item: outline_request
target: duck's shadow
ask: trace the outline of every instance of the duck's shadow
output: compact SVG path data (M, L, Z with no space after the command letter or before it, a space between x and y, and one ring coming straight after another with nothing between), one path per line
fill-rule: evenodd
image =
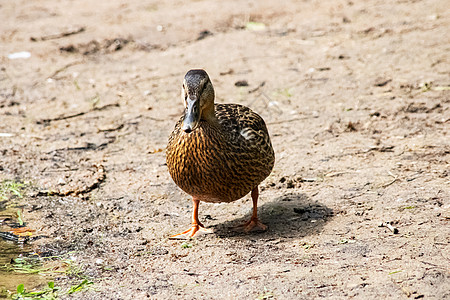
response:
M268 226L268 230L264 232L252 231L248 234L231 229L235 226L249 220L251 215L248 214L243 217L216 225L214 230L216 235L227 238L234 237L245 237L249 239L268 238L299 238L314 234L318 234L333 215L333 210L324 205L309 199L305 194L299 193L290 193L279 197L272 201L258 207L258 216L262 223Z

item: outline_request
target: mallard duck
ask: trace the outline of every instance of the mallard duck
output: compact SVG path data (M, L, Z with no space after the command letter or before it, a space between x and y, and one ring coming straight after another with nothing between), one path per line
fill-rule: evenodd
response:
M199 68L187 72L184 78L182 89L182 98L185 108L184 114L177 123L169 138L168 145L166 149L166 159L169 172L173 180L183 191L192 196L193 205L192 224L189 229L179 234L172 236L172 238L187 238L195 236L198 232L212 232L199 221L198 210L200 201L216 203L223 202L231 202L239 199L251 192L253 203L253 213L251 219L241 226L247 232L255 228L266 230L267 226L261 223L257 216L258 186L271 172L274 165L275 157L267 128L263 119L249 108L238 104L214 104L215 95L214 89L207 73Z

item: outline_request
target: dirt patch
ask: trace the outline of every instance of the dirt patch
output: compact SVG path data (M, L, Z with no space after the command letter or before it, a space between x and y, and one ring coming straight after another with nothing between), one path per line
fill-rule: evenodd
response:
M18 1L1 3L2 31L0 35L0 180L28 181L28 191L23 201L26 224L47 237L31 242L34 250L50 256L71 254L80 266L79 273L93 281L95 288L71 295L76 299L207 298L245 299L252 298L336 298L355 297L363 299L402 298L448 299L450 247L449 107L449 13L438 0L383 2L322 1L280 2L268 1L209 1L171 2L109 1L97 6L89 1L76 2ZM270 228L266 233L238 234L229 228L250 216L251 204L249 196L230 204L200 204L201 221L216 232L185 243L167 238L190 225L191 200L177 188L168 175L164 154L167 138L183 109L179 94L183 76L188 69L205 68L213 81L219 103L239 103L249 106L266 120L276 154L275 170L261 186L260 218ZM73 275L54 277L56 285L66 288L76 283ZM16 58L8 54L30 52L30 58ZM397 234L379 224L388 222L398 229Z

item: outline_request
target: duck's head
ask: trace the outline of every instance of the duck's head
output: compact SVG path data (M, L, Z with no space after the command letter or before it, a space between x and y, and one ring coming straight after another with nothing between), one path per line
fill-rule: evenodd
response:
M182 89L182 98L186 109L182 128L186 133L190 133L198 127L200 120L208 120L215 117L214 114L214 89L207 73L201 69L194 69L187 72L184 78Z

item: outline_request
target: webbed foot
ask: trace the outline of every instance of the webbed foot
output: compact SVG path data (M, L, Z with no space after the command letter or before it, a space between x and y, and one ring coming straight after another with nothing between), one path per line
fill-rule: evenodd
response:
M192 238L201 234L213 233L213 230L211 229L204 228L202 224L192 224L191 228L181 233L170 236L169 240L170 239L188 239Z

